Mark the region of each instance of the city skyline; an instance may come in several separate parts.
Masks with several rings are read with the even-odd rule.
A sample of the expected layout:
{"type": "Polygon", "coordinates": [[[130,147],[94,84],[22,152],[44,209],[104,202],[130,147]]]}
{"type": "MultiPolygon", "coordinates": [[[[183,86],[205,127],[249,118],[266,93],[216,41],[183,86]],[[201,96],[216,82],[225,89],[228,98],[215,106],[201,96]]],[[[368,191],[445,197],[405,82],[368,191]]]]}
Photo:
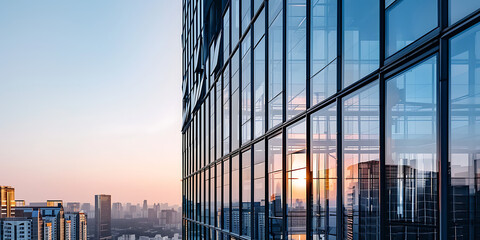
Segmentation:
{"type": "Polygon", "coordinates": [[[181,120],[181,55],[180,29],[181,23],[181,2],[148,0],[141,3],[121,0],[67,2],[56,0],[37,2],[0,1],[0,52],[2,56],[0,60],[0,155],[3,169],[9,169],[0,175],[0,184],[15,187],[17,199],[26,199],[31,202],[58,199],[93,203],[95,194],[103,193],[112,195],[112,201],[139,202],[145,200],[181,204],[181,134],[179,128],[181,120]],[[133,188],[137,194],[130,194],[133,188]]]}

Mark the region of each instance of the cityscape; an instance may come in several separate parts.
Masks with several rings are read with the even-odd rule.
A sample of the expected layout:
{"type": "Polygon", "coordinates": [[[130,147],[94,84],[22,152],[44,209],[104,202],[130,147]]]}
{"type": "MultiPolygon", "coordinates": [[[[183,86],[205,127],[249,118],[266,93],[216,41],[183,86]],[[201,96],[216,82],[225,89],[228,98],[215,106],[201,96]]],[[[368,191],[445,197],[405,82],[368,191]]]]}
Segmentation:
{"type": "Polygon", "coordinates": [[[0,0],[0,240],[480,240],[480,0],[91,0],[74,1],[56,0],[27,1],[0,0]]]}
{"type": "Polygon", "coordinates": [[[43,202],[29,202],[15,198],[15,189],[10,186],[0,186],[0,239],[7,240],[30,240],[34,239],[45,240],[86,240],[90,239],[151,240],[182,240],[181,229],[181,206],[164,203],[157,203],[149,204],[146,199],[140,204],[112,202],[112,195],[99,194],[94,196],[95,203],[66,202],[56,199],[43,202]]]}

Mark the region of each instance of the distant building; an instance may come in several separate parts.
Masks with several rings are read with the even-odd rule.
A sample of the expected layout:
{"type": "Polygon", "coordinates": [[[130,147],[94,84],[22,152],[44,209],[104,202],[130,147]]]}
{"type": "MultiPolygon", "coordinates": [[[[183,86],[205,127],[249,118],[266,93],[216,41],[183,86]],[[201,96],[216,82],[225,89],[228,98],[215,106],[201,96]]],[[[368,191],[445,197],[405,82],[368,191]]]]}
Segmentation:
{"type": "MultiPolygon", "coordinates": [[[[39,207],[28,206],[26,207],[17,207],[15,211],[20,215],[20,211],[23,216],[27,216],[30,214],[39,217],[40,214],[42,221],[45,228],[45,223],[51,223],[51,240],[65,240],[65,226],[64,211],[62,206],[54,207],[45,207],[47,206],[39,207]]],[[[45,236],[45,230],[44,233],[45,236]]]]}
{"type": "Polygon", "coordinates": [[[27,204],[25,204],[25,200],[15,200],[15,206],[21,206],[19,207],[24,206],[27,204]]]}
{"type": "Polygon", "coordinates": [[[43,225],[43,240],[53,240],[53,234],[52,223],[50,222],[45,222],[43,225]]]}
{"type": "Polygon", "coordinates": [[[71,225],[70,238],[72,240],[87,240],[87,216],[82,212],[67,212],[69,213],[65,213],[65,219],[71,221],[71,225]]]}
{"type": "Polygon", "coordinates": [[[40,209],[29,209],[25,211],[24,212],[25,208],[16,207],[15,213],[16,217],[25,218],[31,219],[32,224],[31,225],[32,229],[31,234],[32,232],[32,239],[35,239],[42,240],[43,234],[43,229],[42,224],[43,226],[43,221],[41,211],[40,209]]]}
{"type": "Polygon", "coordinates": [[[73,221],[65,219],[65,238],[63,239],[68,240],[72,240],[71,236],[72,230],[71,222],[73,221]]]}
{"type": "Polygon", "coordinates": [[[63,200],[47,200],[47,206],[50,207],[58,207],[59,205],[63,206],[63,200]]]}
{"type": "Polygon", "coordinates": [[[108,239],[112,239],[111,230],[111,195],[106,195],[103,194],[99,195],[95,195],[95,231],[96,239],[101,240],[108,239]]]}
{"type": "Polygon", "coordinates": [[[161,227],[179,229],[181,226],[180,213],[172,209],[165,209],[160,211],[159,224],[161,227]]]}
{"type": "Polygon", "coordinates": [[[64,207],[65,212],[80,212],[80,203],[78,202],[68,202],[67,204],[66,202],[66,207],[64,207]]]}
{"type": "Polygon", "coordinates": [[[153,222],[157,220],[157,210],[156,212],[155,208],[149,208],[148,211],[148,220],[151,222],[153,222]]]}
{"type": "Polygon", "coordinates": [[[14,188],[9,186],[0,186],[0,218],[4,218],[13,217],[15,216],[15,212],[14,214],[16,204],[15,201],[15,197],[14,188]]]}
{"type": "Polygon", "coordinates": [[[136,239],[135,234],[131,234],[129,235],[123,235],[117,238],[117,240],[134,240],[136,239]]]}
{"type": "Polygon", "coordinates": [[[47,203],[45,202],[31,202],[29,205],[29,206],[34,207],[46,207],[47,205],[47,203]]]}
{"type": "Polygon", "coordinates": [[[32,220],[27,218],[6,218],[2,220],[0,220],[2,227],[2,235],[0,235],[1,239],[6,240],[31,240],[32,238],[32,220]]]}
{"type": "Polygon", "coordinates": [[[124,214],[123,213],[123,207],[121,203],[117,202],[112,204],[112,219],[122,219],[124,214]]]}
{"type": "Polygon", "coordinates": [[[81,211],[82,211],[90,218],[94,218],[95,216],[95,212],[90,203],[83,203],[81,206],[81,211]]]}

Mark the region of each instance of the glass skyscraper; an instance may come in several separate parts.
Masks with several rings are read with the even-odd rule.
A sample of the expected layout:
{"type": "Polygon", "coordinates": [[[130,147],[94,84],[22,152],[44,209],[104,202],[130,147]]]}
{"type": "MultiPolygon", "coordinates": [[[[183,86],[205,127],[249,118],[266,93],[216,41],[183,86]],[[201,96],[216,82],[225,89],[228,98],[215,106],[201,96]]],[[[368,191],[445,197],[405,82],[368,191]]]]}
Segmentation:
{"type": "Polygon", "coordinates": [[[183,173],[183,239],[264,239],[318,240],[337,239],[367,240],[398,239],[480,239],[480,0],[183,0],[183,60],[182,64],[183,88],[183,173]]]}

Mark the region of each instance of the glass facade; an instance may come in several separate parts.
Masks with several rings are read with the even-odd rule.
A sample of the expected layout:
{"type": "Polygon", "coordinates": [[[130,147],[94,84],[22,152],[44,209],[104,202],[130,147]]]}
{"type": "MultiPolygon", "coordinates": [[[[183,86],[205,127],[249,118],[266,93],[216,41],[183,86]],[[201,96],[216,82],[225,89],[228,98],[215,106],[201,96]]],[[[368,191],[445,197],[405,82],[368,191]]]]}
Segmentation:
{"type": "Polygon", "coordinates": [[[182,52],[183,102],[182,143],[183,239],[335,240],[480,239],[480,165],[480,82],[480,1],[464,0],[212,0],[183,0],[182,52]]]}

